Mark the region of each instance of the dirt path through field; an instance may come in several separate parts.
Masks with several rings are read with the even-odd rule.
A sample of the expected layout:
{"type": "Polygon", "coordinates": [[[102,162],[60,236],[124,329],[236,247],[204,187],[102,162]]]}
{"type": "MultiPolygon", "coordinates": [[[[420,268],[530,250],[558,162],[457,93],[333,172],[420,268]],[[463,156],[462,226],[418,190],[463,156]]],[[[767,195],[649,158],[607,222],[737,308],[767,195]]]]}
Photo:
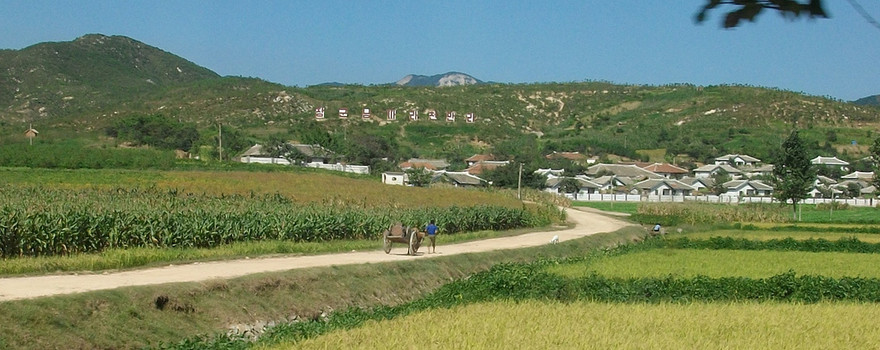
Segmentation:
{"type": "Polygon", "coordinates": [[[475,241],[444,246],[440,235],[436,254],[425,254],[424,246],[416,256],[406,256],[406,247],[401,244],[394,245],[391,254],[385,254],[382,250],[321,255],[249,259],[173,265],[163,267],[99,274],[60,275],[6,278],[0,279],[0,301],[35,298],[54,295],[75,293],[124,287],[181,282],[194,282],[215,279],[227,279],[257,273],[326,266],[385,262],[438,257],[447,255],[529,247],[547,244],[555,234],[561,242],[597,233],[614,231],[630,224],[588,209],[567,209],[569,221],[575,223],[575,228],[557,231],[537,232],[515,236],[475,241]]]}

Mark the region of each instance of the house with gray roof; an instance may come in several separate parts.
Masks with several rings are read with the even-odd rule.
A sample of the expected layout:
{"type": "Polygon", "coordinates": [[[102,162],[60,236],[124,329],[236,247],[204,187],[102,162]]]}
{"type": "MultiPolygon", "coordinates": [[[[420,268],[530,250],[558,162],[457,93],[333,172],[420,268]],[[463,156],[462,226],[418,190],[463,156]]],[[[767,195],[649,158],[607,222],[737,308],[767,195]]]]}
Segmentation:
{"type": "Polygon", "coordinates": [[[810,160],[812,165],[822,166],[830,168],[836,168],[841,170],[839,171],[848,171],[849,163],[845,161],[841,160],[836,157],[828,157],[818,156],[810,160]]]}
{"type": "Polygon", "coordinates": [[[742,171],[730,165],[726,164],[709,164],[697,168],[693,170],[695,177],[702,178],[708,178],[713,176],[722,170],[727,172],[732,178],[737,179],[742,177],[742,171]]]}
{"type": "Polygon", "coordinates": [[[773,191],[772,187],[758,180],[732,180],[722,184],[726,191],[722,196],[743,197],[764,197],[771,196],[773,191]]]}
{"type": "Polygon", "coordinates": [[[724,164],[736,167],[745,166],[756,166],[761,162],[760,159],[746,155],[734,154],[728,154],[723,156],[715,158],[714,161],[714,165],[724,165],[724,164]]]}
{"type": "Polygon", "coordinates": [[[620,177],[627,177],[639,181],[645,179],[651,179],[664,178],[662,176],[652,172],[631,164],[624,165],[620,164],[597,164],[587,168],[585,174],[589,176],[594,177],[600,174],[611,174],[620,177]]]}
{"type": "Polygon", "coordinates": [[[633,187],[639,191],[639,193],[645,196],[650,195],[677,196],[687,196],[691,195],[695,188],[680,181],[673,179],[667,179],[649,179],[633,184],[633,187]]]}
{"type": "Polygon", "coordinates": [[[613,175],[607,175],[591,179],[592,182],[600,186],[599,191],[605,193],[629,193],[632,185],[636,182],[632,178],[613,175]]]}
{"type": "Polygon", "coordinates": [[[841,176],[841,179],[848,180],[854,180],[856,179],[869,182],[873,180],[874,174],[874,172],[865,172],[857,171],[846,175],[841,176]]]}
{"type": "Polygon", "coordinates": [[[483,187],[489,184],[487,181],[477,176],[464,172],[436,171],[432,179],[432,183],[439,182],[451,184],[456,187],[483,187]]]}
{"type": "Polygon", "coordinates": [[[562,190],[561,186],[566,179],[573,179],[578,185],[578,191],[571,194],[576,201],[579,197],[583,197],[592,194],[599,193],[602,186],[584,177],[579,176],[573,177],[552,176],[548,176],[544,190],[547,192],[559,194],[568,194],[562,190]]]}
{"type": "Polygon", "coordinates": [[[701,191],[705,189],[709,189],[709,190],[713,187],[715,182],[713,178],[709,177],[685,177],[678,180],[692,187],[697,191],[701,191]]]}

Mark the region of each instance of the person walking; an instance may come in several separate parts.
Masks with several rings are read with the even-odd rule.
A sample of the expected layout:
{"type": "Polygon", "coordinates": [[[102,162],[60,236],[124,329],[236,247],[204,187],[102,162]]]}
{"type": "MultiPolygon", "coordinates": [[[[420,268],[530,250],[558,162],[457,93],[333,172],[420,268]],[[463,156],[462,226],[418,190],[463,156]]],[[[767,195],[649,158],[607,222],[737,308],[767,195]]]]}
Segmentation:
{"type": "Polygon", "coordinates": [[[429,224],[426,227],[426,232],[428,237],[430,241],[429,253],[433,250],[435,254],[436,252],[436,248],[435,243],[436,235],[438,231],[438,227],[436,225],[434,220],[431,220],[429,224]]]}

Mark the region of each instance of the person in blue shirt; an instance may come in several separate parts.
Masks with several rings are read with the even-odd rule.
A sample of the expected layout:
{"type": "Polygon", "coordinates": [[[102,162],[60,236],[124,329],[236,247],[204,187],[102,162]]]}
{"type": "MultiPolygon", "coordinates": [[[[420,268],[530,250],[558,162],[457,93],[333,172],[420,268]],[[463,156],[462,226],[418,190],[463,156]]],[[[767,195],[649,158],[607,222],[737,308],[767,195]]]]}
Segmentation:
{"type": "Polygon", "coordinates": [[[438,231],[438,228],[435,223],[432,219],[429,224],[426,227],[426,232],[428,237],[430,241],[429,253],[430,253],[432,249],[436,254],[436,248],[435,243],[436,235],[438,231]]]}

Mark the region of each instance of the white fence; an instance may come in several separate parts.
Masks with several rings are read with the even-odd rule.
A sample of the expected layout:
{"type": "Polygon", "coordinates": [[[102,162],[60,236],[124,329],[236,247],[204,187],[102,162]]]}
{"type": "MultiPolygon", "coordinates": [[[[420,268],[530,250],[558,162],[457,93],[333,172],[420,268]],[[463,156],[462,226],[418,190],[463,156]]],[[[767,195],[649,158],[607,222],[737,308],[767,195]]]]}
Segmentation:
{"type": "MultiPolygon", "coordinates": [[[[567,198],[580,201],[619,202],[682,202],[689,201],[715,203],[737,204],[744,203],[778,203],[778,201],[771,197],[751,197],[719,196],[715,195],[695,196],[647,195],[648,196],[628,194],[580,194],[576,197],[572,194],[564,194],[567,198]]],[[[845,203],[851,206],[874,206],[880,203],[873,198],[868,199],[812,198],[808,198],[801,202],[804,204],[815,204],[835,202],[841,203],[845,203]]]]}
{"type": "MultiPolygon", "coordinates": [[[[318,168],[328,170],[337,171],[360,174],[369,174],[370,170],[369,166],[357,165],[351,165],[338,163],[334,164],[311,162],[303,165],[307,167],[318,168]]],[[[287,165],[292,165],[287,159],[283,158],[260,157],[252,156],[246,156],[241,158],[241,162],[246,163],[274,164],[287,165]]]]}

